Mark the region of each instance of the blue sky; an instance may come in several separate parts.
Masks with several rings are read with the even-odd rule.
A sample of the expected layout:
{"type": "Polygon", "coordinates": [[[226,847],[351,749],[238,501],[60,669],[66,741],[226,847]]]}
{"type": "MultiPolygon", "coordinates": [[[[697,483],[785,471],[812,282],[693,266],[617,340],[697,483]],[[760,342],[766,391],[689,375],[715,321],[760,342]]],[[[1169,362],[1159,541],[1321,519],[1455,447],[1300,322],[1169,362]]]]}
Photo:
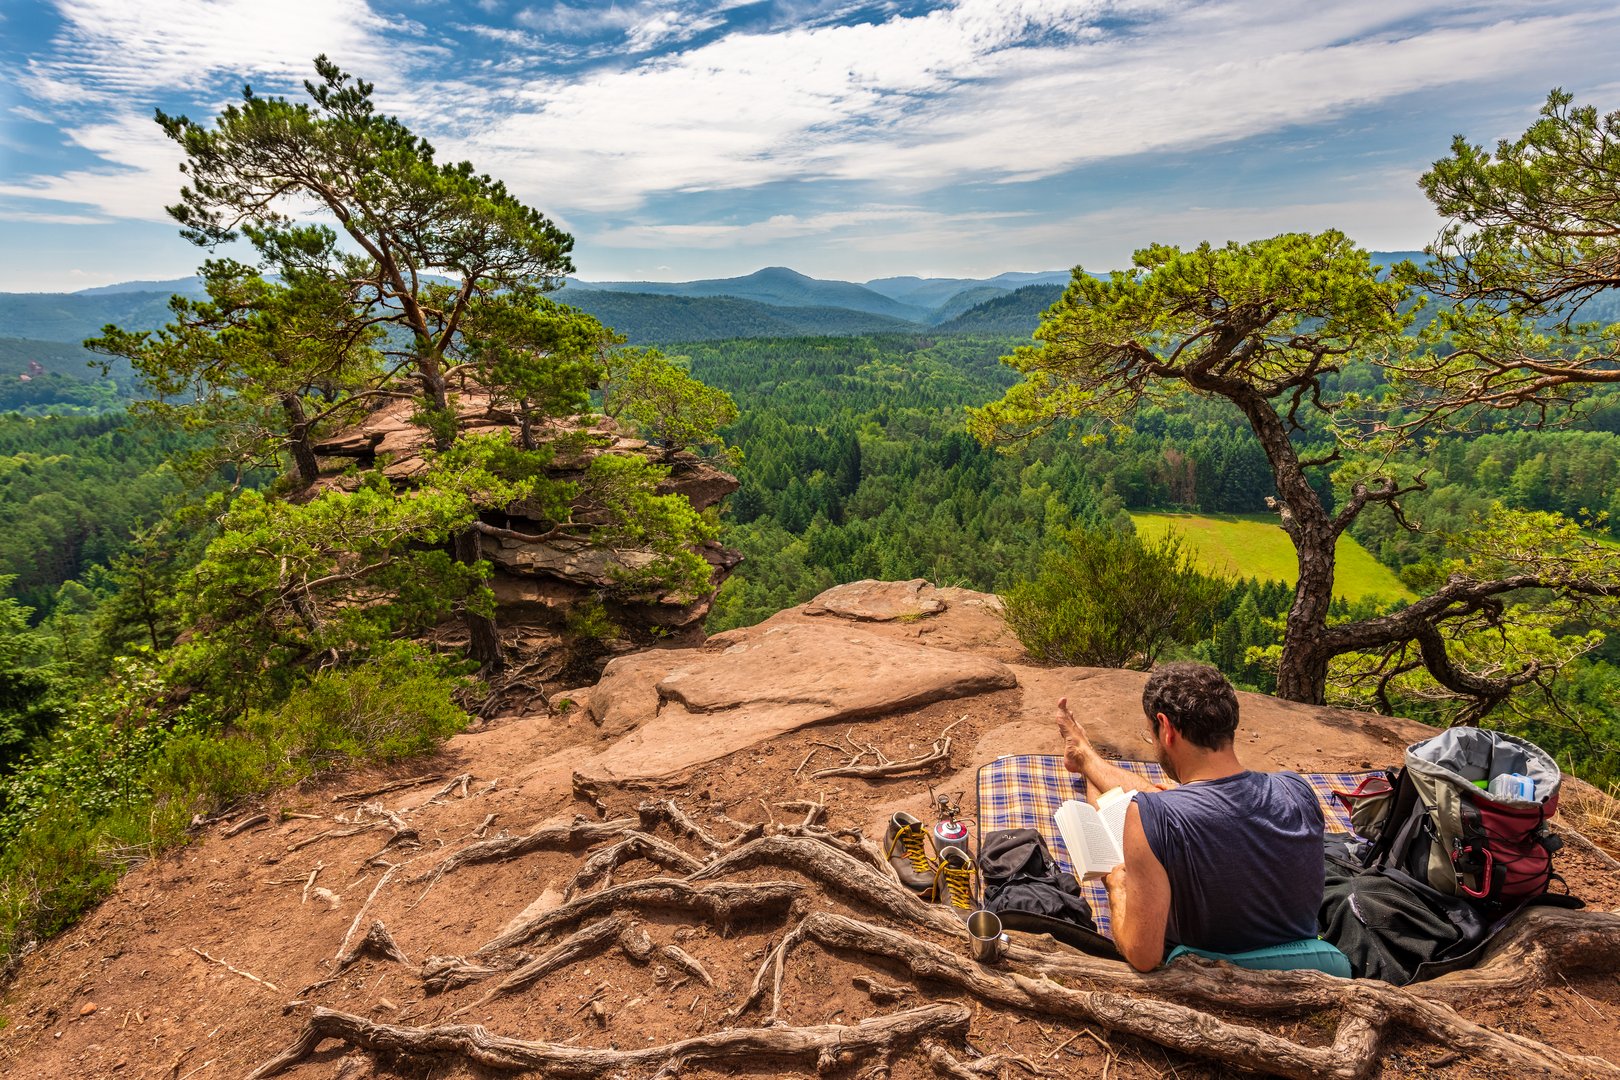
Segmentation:
{"type": "Polygon", "coordinates": [[[1274,0],[1034,0],[844,3],[833,0],[558,2],[500,0],[0,0],[0,291],[49,291],[188,274],[205,256],[180,238],[162,210],[178,191],[177,154],[151,120],[154,106],[205,120],[250,83],[258,94],[298,95],[318,52],[377,85],[377,100],[452,159],[467,158],[574,232],[579,276],[597,280],[727,277],[775,264],[845,281],[903,274],[982,277],[1008,270],[1120,267],[1143,244],[1250,239],[1296,229],[1342,228],[1370,249],[1421,248],[1438,226],[1414,179],[1460,132],[1479,142],[1521,133],[1554,85],[1605,111],[1620,109],[1620,10],[1609,0],[1303,3],[1274,0]]]}

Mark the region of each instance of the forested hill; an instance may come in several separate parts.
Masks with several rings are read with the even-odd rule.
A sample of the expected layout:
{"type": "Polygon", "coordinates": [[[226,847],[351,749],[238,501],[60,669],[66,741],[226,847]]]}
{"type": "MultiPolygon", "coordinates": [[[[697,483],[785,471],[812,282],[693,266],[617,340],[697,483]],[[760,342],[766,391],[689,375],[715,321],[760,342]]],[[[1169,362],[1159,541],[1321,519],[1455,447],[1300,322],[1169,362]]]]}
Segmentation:
{"type": "Polygon", "coordinates": [[[1054,303],[1063,294],[1064,286],[1055,284],[1028,285],[1008,294],[998,296],[970,308],[956,317],[937,326],[936,332],[1021,337],[1029,335],[1039,323],[1040,314],[1054,303]]]}
{"type": "Polygon", "coordinates": [[[567,289],[561,298],[567,303],[588,313],[625,336],[633,345],[740,338],[816,336],[850,336],[876,333],[915,332],[922,328],[917,323],[884,315],[836,307],[814,306],[785,307],[729,296],[701,297],[567,289]]]}
{"type": "Polygon", "coordinates": [[[582,292],[607,291],[622,293],[692,297],[728,297],[757,301],[775,306],[838,308],[912,322],[931,322],[931,308],[899,301],[861,285],[849,282],[815,279],[785,267],[767,267],[752,274],[735,278],[672,283],[642,281],[593,283],[575,280],[564,287],[564,298],[569,302],[581,306],[573,297],[582,292]]]}

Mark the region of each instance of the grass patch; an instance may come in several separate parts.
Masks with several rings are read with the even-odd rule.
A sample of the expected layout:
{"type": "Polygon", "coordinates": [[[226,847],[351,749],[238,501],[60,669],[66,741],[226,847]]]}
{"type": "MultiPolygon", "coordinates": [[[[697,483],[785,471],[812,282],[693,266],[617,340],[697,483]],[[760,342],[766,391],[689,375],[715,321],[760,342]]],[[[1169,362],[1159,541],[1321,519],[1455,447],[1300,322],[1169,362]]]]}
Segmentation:
{"type": "MultiPolygon", "coordinates": [[[[1297,558],[1291,541],[1274,517],[1267,515],[1200,515],[1181,513],[1134,513],[1130,515],[1139,534],[1150,540],[1174,530],[1182,535],[1204,569],[1219,576],[1281,581],[1293,586],[1297,578],[1297,558]]],[[[1335,596],[1351,601],[1374,596],[1386,601],[1416,599],[1416,595],[1354,539],[1342,534],[1336,548],[1335,596]]]]}
{"type": "Polygon", "coordinates": [[[1605,789],[1567,784],[1562,790],[1559,811],[1561,817],[1582,834],[1613,857],[1620,857],[1620,784],[1610,783],[1605,789]]]}

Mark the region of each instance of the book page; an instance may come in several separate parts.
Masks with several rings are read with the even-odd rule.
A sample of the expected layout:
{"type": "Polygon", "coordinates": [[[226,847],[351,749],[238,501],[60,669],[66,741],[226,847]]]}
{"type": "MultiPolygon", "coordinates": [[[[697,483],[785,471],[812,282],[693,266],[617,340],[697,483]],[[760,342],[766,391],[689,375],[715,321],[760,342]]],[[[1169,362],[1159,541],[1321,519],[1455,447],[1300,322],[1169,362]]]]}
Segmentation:
{"type": "Polygon", "coordinates": [[[1114,836],[1098,811],[1087,803],[1069,799],[1053,816],[1078,879],[1101,877],[1123,861],[1122,845],[1114,836]]]}
{"type": "Polygon", "coordinates": [[[1102,822],[1117,846],[1123,860],[1123,837],[1126,815],[1136,792],[1127,792],[1120,788],[1114,788],[1099,798],[1097,808],[1102,822]]]}

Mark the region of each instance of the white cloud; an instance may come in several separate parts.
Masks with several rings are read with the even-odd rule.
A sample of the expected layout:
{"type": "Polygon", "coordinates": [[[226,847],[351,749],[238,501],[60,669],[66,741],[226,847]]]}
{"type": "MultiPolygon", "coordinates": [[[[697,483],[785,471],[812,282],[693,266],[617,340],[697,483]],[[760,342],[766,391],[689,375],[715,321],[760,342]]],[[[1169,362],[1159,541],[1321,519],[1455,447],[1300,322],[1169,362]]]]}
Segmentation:
{"type": "Polygon", "coordinates": [[[32,61],[21,83],[30,93],[50,95],[65,82],[102,101],[148,96],[154,91],[211,90],[222,75],[237,81],[267,78],[275,89],[294,87],[309,74],[311,58],[325,52],[362,71],[398,71],[401,52],[408,56],[417,50],[402,34],[415,28],[410,24],[382,19],[364,0],[283,0],[271,6],[252,0],[55,0],[66,26],[49,56],[32,61]]]}
{"type": "Polygon", "coordinates": [[[93,208],[104,219],[167,220],[163,207],[176,201],[182,180],[177,167],[183,156],[149,115],[125,112],[111,115],[101,122],[68,129],[66,133],[75,144],[110,164],[65,173],[0,182],[0,195],[48,200],[93,208]]]}
{"type": "Polygon", "coordinates": [[[61,225],[91,225],[107,223],[108,219],[100,216],[62,212],[36,211],[0,206],[0,221],[40,224],[61,225]]]}
{"type": "Polygon", "coordinates": [[[777,214],[758,221],[738,223],[637,224],[606,229],[592,234],[593,247],[611,248],[726,249],[767,246],[798,239],[837,236],[840,244],[859,248],[873,238],[887,249],[900,243],[910,247],[930,244],[944,235],[962,235],[963,229],[989,231],[1024,214],[952,214],[898,206],[869,206],[863,208],[807,215],[777,214]]]}
{"type": "MultiPolygon", "coordinates": [[[[1569,65],[1602,67],[1620,16],[1587,0],[1476,0],[1465,8],[1405,1],[1300,5],[1279,0],[957,0],[920,15],[876,17],[844,0],[796,4],[798,22],[768,31],[731,33],[683,51],[681,44],[718,28],[726,6],[683,0],[539,5],[516,14],[521,29],[454,23],[468,46],[356,0],[286,0],[271,10],[255,0],[56,0],[65,28],[17,77],[33,104],[12,109],[19,117],[60,123],[67,139],[103,163],[58,175],[0,179],[0,194],[57,202],[29,213],[157,220],[178,191],[177,152],[150,121],[150,107],[173,92],[197,102],[188,112],[206,118],[242,80],[267,93],[295,91],[318,51],[377,84],[378,108],[400,115],[451,158],[466,157],[560,219],[595,212],[633,213],[657,198],[832,180],[857,193],[858,207],[840,214],[786,213],[740,224],[651,220],[587,238],[622,250],[812,245],[833,234],[846,249],[880,256],[1024,237],[1041,266],[1072,259],[1080,235],[1158,235],[1128,208],[1066,216],[1063,226],[908,209],[922,191],[976,183],[1017,184],[1141,154],[1194,152],[1346,116],[1363,107],[1434,94],[1437,109],[1470,80],[1564,82],[1569,65]],[[533,77],[567,36],[596,36],[583,55],[614,55],[612,65],[580,75],[533,77]]],[[[1392,220],[1409,230],[1427,208],[1404,172],[1399,185],[1374,186],[1399,209],[1379,219],[1374,200],[1269,207],[1227,216],[1251,236],[1320,210],[1322,223],[1392,220]]],[[[1502,113],[1501,130],[1481,129],[1479,139],[1522,131],[1526,117],[1502,113]]],[[[1209,221],[1209,211],[1186,209],[1158,215],[1169,224],[1209,221]]],[[[497,0],[470,0],[490,12],[497,0]]]]}
{"type": "Polygon", "coordinates": [[[1018,181],[1048,176],[1083,164],[1159,150],[1190,150],[1335,117],[1360,106],[1511,71],[1575,49],[1594,34],[1592,16],[1531,14],[1520,19],[1484,4],[1439,26],[1402,32],[1382,29],[1428,12],[1431,6],[1403,0],[1380,5],[1307,9],[1277,1],[1212,4],[965,0],[925,15],[866,24],[731,35],[691,51],[569,81],[539,81],[519,94],[505,115],[464,141],[466,152],[548,206],[605,211],[631,209],[653,194],[738,189],[776,181],[836,178],[909,191],[978,179],[1018,181]]]}
{"type": "Polygon", "coordinates": [[[626,30],[638,21],[636,5],[611,3],[607,5],[556,3],[546,7],[524,8],[513,17],[519,24],[542,32],[570,36],[580,36],[599,33],[605,30],[626,30]]]}

